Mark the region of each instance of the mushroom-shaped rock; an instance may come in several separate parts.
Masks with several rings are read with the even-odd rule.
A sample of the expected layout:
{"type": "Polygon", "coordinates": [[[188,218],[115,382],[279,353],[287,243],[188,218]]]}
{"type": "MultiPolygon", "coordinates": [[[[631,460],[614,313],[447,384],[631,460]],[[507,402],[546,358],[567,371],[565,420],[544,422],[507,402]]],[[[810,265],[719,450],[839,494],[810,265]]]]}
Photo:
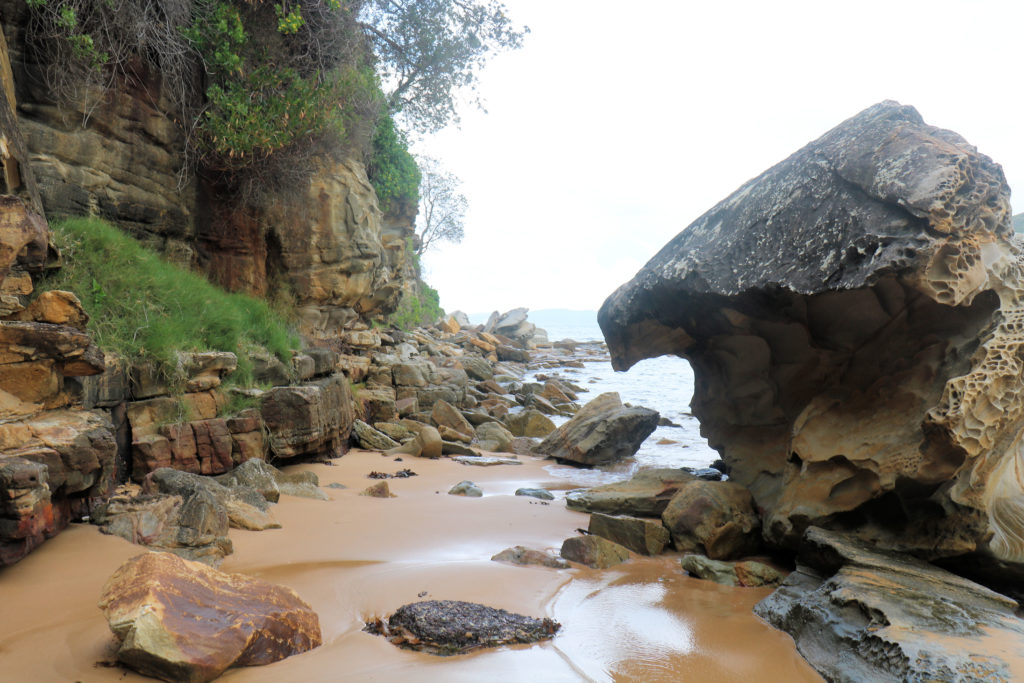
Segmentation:
{"type": "Polygon", "coordinates": [[[749,488],[763,516],[767,540],[794,547],[808,525],[841,527],[923,556],[973,558],[976,567],[1024,567],[1024,476],[1019,453],[1024,420],[1024,260],[1010,222],[1009,192],[1001,168],[955,133],[927,125],[914,108],[885,101],[858,114],[740,188],[685,229],[604,302],[598,316],[616,369],[623,370],[645,358],[671,353],[689,359],[696,377],[692,410],[710,444],[723,455],[732,480],[749,488]]]}
{"type": "Polygon", "coordinates": [[[168,553],[146,553],[128,560],[107,581],[99,605],[120,644],[117,656],[122,663],[146,675],[174,682],[204,682],[214,679],[231,666],[263,665],[315,648],[322,643],[318,618],[315,612],[290,589],[241,574],[226,574],[200,563],[189,561],[168,553]]]}

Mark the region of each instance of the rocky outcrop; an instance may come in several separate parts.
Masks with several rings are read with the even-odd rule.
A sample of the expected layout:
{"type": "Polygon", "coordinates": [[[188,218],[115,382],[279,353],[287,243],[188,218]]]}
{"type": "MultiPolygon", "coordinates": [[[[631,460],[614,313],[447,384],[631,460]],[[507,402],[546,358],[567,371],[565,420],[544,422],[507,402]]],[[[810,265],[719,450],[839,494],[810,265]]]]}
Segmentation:
{"type": "Polygon", "coordinates": [[[1000,167],[953,132],[926,125],[914,109],[887,101],[863,111],[740,188],[672,240],[630,282],[617,289],[598,314],[616,368],[622,370],[647,357],[670,353],[689,358],[697,377],[692,409],[711,445],[721,452],[733,480],[749,488],[763,514],[766,538],[793,548],[809,524],[849,529],[881,545],[909,550],[927,558],[960,556],[1004,572],[1024,567],[1024,470],[1020,446],[1024,415],[1024,339],[1021,335],[1024,261],[1010,224],[1009,193],[1000,167]]]}
{"type": "Polygon", "coordinates": [[[116,656],[121,663],[145,675],[168,681],[206,682],[217,677],[230,667],[265,665],[317,647],[323,642],[317,614],[289,588],[239,574],[226,574],[199,563],[191,562],[167,553],[145,553],[126,562],[108,580],[99,603],[111,630],[120,643],[116,656]]]}
{"type": "Polygon", "coordinates": [[[807,530],[799,553],[800,564],[777,591],[756,606],[755,612],[770,623],[792,635],[800,652],[828,681],[896,680],[907,681],[966,681],[1013,680],[1024,663],[1019,647],[1007,645],[1024,641],[1024,623],[1015,613],[1019,606],[1014,601],[977,584],[908,556],[876,550],[852,537],[812,527],[807,530]]]}
{"type": "Polygon", "coordinates": [[[659,416],[658,412],[645,408],[623,406],[617,393],[611,392],[601,395],[587,403],[574,417],[546,437],[534,451],[556,459],[584,465],[598,465],[610,463],[635,454],[641,444],[656,429],[659,416]]]}

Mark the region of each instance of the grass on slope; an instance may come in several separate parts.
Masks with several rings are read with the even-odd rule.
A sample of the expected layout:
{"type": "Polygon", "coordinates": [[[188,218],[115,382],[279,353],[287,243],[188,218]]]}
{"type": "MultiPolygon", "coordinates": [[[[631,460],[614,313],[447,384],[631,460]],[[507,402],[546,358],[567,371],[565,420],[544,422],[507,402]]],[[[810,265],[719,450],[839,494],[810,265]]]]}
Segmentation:
{"type": "Polygon", "coordinates": [[[283,318],[262,301],[246,295],[226,293],[199,275],[170,264],[115,227],[98,219],[76,218],[53,225],[54,239],[61,250],[64,266],[40,282],[35,292],[57,289],[73,291],[79,298],[90,317],[89,327],[97,344],[103,349],[115,351],[129,358],[154,360],[169,377],[175,364],[175,351],[230,351],[238,355],[238,370],[229,377],[236,384],[250,384],[253,366],[248,354],[256,347],[264,347],[286,363],[300,343],[283,318]]]}

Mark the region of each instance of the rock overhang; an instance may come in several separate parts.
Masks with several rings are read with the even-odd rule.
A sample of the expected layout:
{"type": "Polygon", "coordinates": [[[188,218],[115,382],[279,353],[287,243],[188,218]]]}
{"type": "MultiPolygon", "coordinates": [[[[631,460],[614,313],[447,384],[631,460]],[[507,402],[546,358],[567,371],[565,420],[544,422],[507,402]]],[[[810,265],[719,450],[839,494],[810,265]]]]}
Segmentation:
{"type": "Polygon", "coordinates": [[[751,489],[765,517],[765,536],[777,543],[793,545],[808,523],[859,528],[880,542],[938,557],[980,552],[1016,562],[1024,561],[1024,536],[1016,519],[1024,520],[1024,447],[1014,447],[1024,426],[1024,410],[1017,407],[1024,361],[1016,339],[1024,330],[1024,315],[1017,314],[1023,288],[1020,247],[1012,233],[1009,194],[1001,168],[955,133],[926,125],[914,108],[883,101],[848,120],[734,192],[673,239],[632,279],[607,298],[598,315],[616,369],[623,370],[645,358],[672,353],[692,361],[697,379],[693,410],[710,442],[733,468],[733,478],[751,489]]]}

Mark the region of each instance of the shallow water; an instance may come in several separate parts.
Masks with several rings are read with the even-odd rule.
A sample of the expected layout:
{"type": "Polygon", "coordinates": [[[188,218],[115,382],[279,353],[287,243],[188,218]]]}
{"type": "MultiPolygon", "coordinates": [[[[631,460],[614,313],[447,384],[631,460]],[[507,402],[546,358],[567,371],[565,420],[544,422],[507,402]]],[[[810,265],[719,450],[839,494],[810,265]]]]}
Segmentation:
{"type": "MultiPolygon", "coordinates": [[[[222,680],[240,683],[294,681],[652,681],[663,680],[820,681],[797,654],[790,638],[761,622],[749,610],[765,591],[726,588],[684,577],[676,555],[637,560],[605,572],[522,567],[489,561],[492,554],[516,544],[557,551],[562,541],[587,525],[587,515],[567,510],[560,499],[547,504],[512,494],[516,488],[543,485],[552,479],[545,461],[522,457],[524,465],[483,468],[409,458],[400,463],[373,453],[355,451],[329,465],[302,465],[297,468],[316,472],[324,485],[337,481],[348,489],[327,488],[330,502],[285,497],[272,509],[284,528],[259,532],[231,531],[236,553],[226,559],[222,570],[260,576],[292,588],[320,614],[324,646],[268,666],[228,670],[222,680]],[[439,657],[400,649],[361,630],[365,620],[419,599],[470,600],[530,615],[556,617],[564,628],[551,642],[486,650],[455,657],[439,657]],[[420,476],[388,481],[396,499],[358,497],[371,470],[394,471],[407,466],[420,476]],[[446,495],[447,489],[462,479],[473,479],[487,495],[474,499],[446,495]]],[[[87,525],[75,525],[15,565],[0,571],[0,680],[109,682],[151,680],[97,663],[109,659],[112,637],[96,604],[105,580],[124,560],[144,550],[87,525]]]]}

